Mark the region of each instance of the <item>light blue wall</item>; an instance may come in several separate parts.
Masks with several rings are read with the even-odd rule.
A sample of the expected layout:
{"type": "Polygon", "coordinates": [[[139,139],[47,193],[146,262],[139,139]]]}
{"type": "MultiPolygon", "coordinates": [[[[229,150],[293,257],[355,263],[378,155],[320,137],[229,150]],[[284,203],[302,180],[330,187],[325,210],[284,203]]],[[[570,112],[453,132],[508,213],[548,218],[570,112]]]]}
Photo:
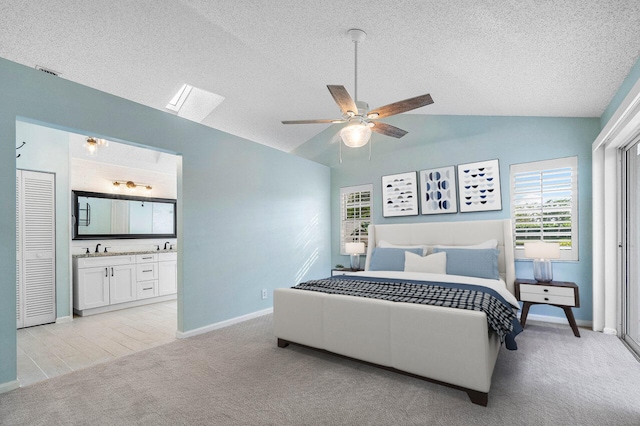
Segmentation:
{"type": "MultiPolygon", "coordinates": [[[[500,219],[510,217],[509,165],[519,163],[578,155],[579,213],[579,262],[554,262],[554,279],[576,282],[580,287],[581,307],[575,310],[576,318],[586,320],[592,319],[592,296],[591,243],[592,239],[591,194],[591,144],[600,130],[598,118],[491,117],[487,116],[430,116],[405,114],[383,120],[410,132],[400,140],[373,134],[372,159],[368,161],[368,148],[352,149],[343,147],[343,163],[339,164],[338,143],[327,149],[327,143],[337,128],[332,127],[297,149],[296,154],[309,157],[331,166],[332,234],[332,263],[348,264],[348,257],[339,255],[339,191],[341,187],[372,183],[374,188],[373,224],[390,223],[500,219]],[[381,176],[385,175],[486,160],[499,159],[500,165],[502,196],[502,211],[382,218],[381,176]]],[[[517,277],[528,278],[533,277],[531,261],[517,261],[516,271],[517,277]]],[[[564,317],[563,310],[544,306],[534,306],[530,313],[564,317]]]]}
{"type": "Polygon", "coordinates": [[[22,169],[55,173],[56,227],[56,317],[60,318],[72,315],[70,308],[71,276],[69,259],[70,227],[70,216],[69,161],[69,136],[67,132],[17,121],[16,126],[16,147],[25,141],[26,145],[17,151],[21,155],[16,160],[16,166],[22,169]]]}
{"type": "Polygon", "coordinates": [[[640,56],[632,68],[603,113],[601,117],[601,128],[604,128],[631,89],[640,78],[640,56]]]}
{"type": "Polygon", "coordinates": [[[185,332],[272,306],[272,290],[277,287],[292,286],[299,279],[327,276],[330,266],[330,170],[325,166],[248,141],[222,132],[4,60],[0,58],[0,177],[0,233],[4,239],[0,249],[0,295],[0,386],[16,379],[15,260],[15,161],[16,119],[26,117],[59,129],[108,137],[116,141],[128,141],[182,155],[179,179],[179,265],[179,330],[185,332]],[[263,288],[269,291],[269,300],[261,300],[260,295],[263,288]]]}

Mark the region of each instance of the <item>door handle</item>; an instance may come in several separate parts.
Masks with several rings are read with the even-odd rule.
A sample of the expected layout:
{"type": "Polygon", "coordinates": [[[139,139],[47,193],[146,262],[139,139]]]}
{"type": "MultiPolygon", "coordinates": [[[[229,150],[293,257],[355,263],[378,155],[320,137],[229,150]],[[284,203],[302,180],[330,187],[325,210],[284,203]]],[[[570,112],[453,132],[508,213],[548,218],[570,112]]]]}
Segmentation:
{"type": "Polygon", "coordinates": [[[111,275],[113,278],[114,274],[114,269],[112,266],[111,271],[111,275]]]}
{"type": "Polygon", "coordinates": [[[105,277],[108,277],[108,268],[105,268],[105,277]]]}

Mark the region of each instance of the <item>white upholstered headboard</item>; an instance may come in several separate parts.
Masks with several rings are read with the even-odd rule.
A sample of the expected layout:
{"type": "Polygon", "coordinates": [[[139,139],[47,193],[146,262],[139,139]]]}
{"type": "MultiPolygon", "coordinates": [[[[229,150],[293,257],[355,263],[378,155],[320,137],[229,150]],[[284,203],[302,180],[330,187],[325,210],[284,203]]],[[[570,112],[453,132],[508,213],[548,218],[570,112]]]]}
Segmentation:
{"type": "Polygon", "coordinates": [[[515,269],[511,219],[498,220],[420,223],[369,225],[369,241],[365,269],[368,271],[372,252],[380,240],[399,245],[448,245],[452,246],[477,244],[492,239],[497,239],[500,252],[498,263],[498,269],[501,276],[505,281],[510,292],[514,294],[515,269]]]}

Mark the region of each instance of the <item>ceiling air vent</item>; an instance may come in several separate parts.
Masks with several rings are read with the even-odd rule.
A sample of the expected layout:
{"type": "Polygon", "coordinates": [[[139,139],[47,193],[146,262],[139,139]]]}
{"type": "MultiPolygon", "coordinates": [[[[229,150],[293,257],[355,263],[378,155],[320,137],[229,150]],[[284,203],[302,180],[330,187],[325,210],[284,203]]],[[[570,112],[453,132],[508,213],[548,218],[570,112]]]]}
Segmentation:
{"type": "Polygon", "coordinates": [[[44,67],[37,65],[34,67],[38,70],[51,75],[56,76],[60,76],[61,74],[61,73],[44,67]]]}

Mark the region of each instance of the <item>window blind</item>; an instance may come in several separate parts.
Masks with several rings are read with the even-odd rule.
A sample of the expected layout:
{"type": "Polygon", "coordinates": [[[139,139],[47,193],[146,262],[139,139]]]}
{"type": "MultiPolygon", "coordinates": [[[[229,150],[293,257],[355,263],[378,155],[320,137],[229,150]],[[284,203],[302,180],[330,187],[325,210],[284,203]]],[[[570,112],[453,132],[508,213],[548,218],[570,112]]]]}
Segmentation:
{"type": "Polygon", "coordinates": [[[364,242],[366,247],[368,243],[368,226],[371,220],[372,196],[372,184],[341,188],[341,227],[340,250],[341,254],[346,254],[344,250],[344,246],[346,242],[364,242]]]}
{"type": "Polygon", "coordinates": [[[511,165],[511,212],[514,230],[516,257],[523,257],[522,250],[525,242],[535,241],[556,242],[560,244],[561,250],[561,258],[567,260],[577,260],[577,205],[578,201],[577,192],[577,156],[559,159],[511,165]]]}

